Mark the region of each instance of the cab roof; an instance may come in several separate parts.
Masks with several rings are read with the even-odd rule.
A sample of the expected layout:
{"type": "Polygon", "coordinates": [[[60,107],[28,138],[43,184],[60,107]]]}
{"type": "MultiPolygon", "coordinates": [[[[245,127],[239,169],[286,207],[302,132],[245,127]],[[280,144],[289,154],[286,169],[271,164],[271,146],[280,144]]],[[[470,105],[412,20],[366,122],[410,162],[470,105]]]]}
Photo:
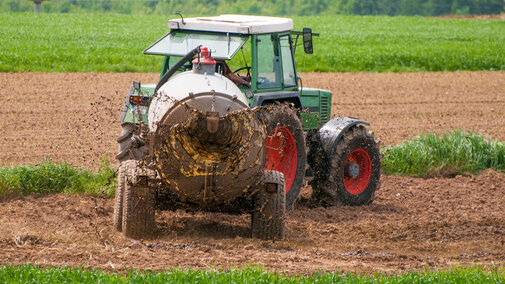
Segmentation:
{"type": "Polygon", "coordinates": [[[221,16],[209,17],[186,18],[184,19],[170,19],[167,24],[168,28],[173,29],[192,30],[216,32],[243,34],[259,34],[279,32],[289,31],[293,29],[293,23],[291,19],[287,18],[258,16],[236,15],[219,15],[221,16]]]}

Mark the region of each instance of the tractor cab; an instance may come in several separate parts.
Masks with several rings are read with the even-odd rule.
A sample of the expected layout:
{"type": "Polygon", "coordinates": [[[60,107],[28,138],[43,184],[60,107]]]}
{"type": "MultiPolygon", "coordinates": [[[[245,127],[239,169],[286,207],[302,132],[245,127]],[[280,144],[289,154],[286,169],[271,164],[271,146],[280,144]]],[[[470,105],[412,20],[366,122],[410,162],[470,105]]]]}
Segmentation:
{"type": "MultiPolygon", "coordinates": [[[[208,17],[168,20],[168,26],[171,31],[144,51],[145,54],[164,55],[165,59],[160,75],[165,74],[174,64],[194,48],[200,45],[205,46],[211,51],[212,57],[217,60],[216,72],[223,74],[236,83],[245,95],[250,107],[260,106],[273,101],[289,101],[297,107],[303,107],[294,59],[294,55],[299,37],[303,36],[303,44],[305,52],[312,53],[312,31],[306,27],[303,32],[292,31],[293,23],[291,19],[284,18],[234,15],[222,15],[217,17],[208,17]]],[[[185,64],[180,71],[185,71],[191,68],[192,64],[185,64]]]]}

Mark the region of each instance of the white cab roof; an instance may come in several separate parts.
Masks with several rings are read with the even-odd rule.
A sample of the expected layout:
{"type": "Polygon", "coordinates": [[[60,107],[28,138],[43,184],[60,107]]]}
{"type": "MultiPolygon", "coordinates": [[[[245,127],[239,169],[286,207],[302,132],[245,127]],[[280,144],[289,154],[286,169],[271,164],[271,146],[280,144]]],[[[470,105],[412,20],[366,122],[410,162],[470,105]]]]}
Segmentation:
{"type": "Polygon", "coordinates": [[[223,15],[219,16],[213,17],[184,18],[184,25],[182,19],[174,19],[167,21],[168,28],[177,29],[207,31],[246,34],[260,34],[267,33],[288,31],[293,29],[293,24],[292,20],[287,18],[255,16],[237,15],[223,15]]]}

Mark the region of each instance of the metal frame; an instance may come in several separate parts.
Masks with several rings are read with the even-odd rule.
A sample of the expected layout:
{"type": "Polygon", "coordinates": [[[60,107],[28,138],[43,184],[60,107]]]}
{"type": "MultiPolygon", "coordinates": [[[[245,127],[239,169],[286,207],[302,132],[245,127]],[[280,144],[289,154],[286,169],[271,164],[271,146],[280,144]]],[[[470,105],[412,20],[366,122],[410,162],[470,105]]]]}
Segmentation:
{"type": "Polygon", "coordinates": [[[273,88],[259,89],[257,84],[258,80],[258,75],[257,71],[259,70],[258,61],[258,43],[257,38],[260,34],[257,35],[255,34],[251,36],[252,49],[252,56],[251,89],[253,93],[262,93],[282,91],[288,90],[289,91],[298,91],[298,80],[295,80],[295,85],[286,86],[284,81],[283,58],[280,49],[280,38],[286,36],[287,36],[290,44],[291,58],[293,65],[294,75],[297,79],[297,74],[294,55],[294,51],[292,45],[292,40],[290,32],[284,32],[282,33],[271,33],[271,35],[275,36],[277,40],[277,47],[279,51],[279,55],[280,59],[279,64],[280,64],[279,69],[282,75],[280,79],[281,80],[281,84],[280,88],[273,88]]]}

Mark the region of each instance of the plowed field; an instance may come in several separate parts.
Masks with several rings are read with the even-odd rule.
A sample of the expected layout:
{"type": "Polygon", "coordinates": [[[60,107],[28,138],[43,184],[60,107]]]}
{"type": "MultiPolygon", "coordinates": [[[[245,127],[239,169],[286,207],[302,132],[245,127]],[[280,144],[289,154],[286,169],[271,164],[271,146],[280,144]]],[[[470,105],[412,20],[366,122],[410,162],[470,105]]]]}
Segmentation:
{"type": "MultiPolygon", "coordinates": [[[[123,237],[112,229],[112,200],[80,196],[56,195],[41,197],[31,196],[15,200],[0,201],[0,263],[98,267],[109,270],[140,269],[162,269],[176,266],[198,268],[238,266],[260,264],[268,269],[291,273],[309,273],[316,269],[367,272],[378,270],[389,272],[479,264],[505,264],[505,175],[488,170],[477,176],[466,175],[453,178],[422,179],[405,177],[383,176],[382,186],[373,205],[360,207],[312,208],[309,188],[304,189],[303,198],[296,210],[289,212],[287,222],[287,241],[269,242],[250,239],[250,216],[215,213],[162,212],[157,215],[158,228],[155,239],[134,242],[123,237]]],[[[0,73],[0,97],[2,101],[0,112],[0,165],[16,165],[50,158],[54,161],[65,161],[91,169],[96,169],[105,155],[112,160],[116,150],[115,139],[119,131],[118,115],[131,81],[156,82],[158,74],[48,73],[0,73]]],[[[457,72],[453,73],[366,73],[302,74],[304,86],[318,87],[331,90],[334,94],[332,107],[334,115],[354,116],[369,121],[382,144],[394,144],[423,132],[441,132],[453,129],[471,130],[505,141],[505,72],[457,72]]]]}

